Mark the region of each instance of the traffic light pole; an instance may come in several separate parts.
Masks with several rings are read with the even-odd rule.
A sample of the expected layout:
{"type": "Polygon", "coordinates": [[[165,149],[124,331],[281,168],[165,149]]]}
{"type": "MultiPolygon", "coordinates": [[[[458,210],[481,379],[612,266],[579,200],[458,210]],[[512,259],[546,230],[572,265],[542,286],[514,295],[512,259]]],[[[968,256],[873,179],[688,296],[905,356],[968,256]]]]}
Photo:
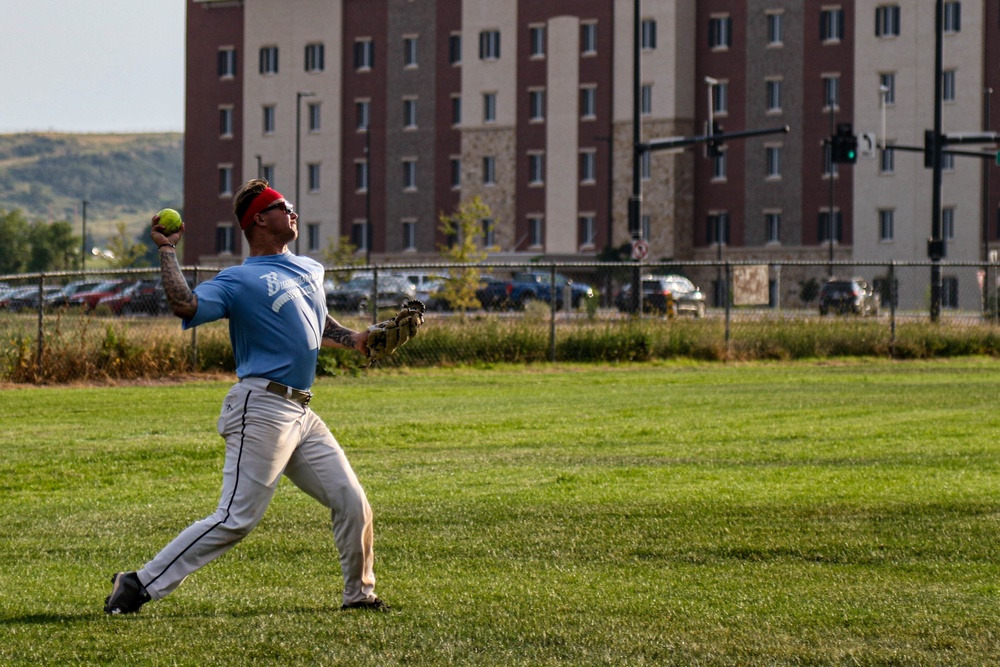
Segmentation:
{"type": "Polygon", "coordinates": [[[830,100],[830,134],[831,138],[830,149],[829,197],[829,204],[827,220],[828,266],[828,278],[833,278],[834,245],[833,238],[833,227],[835,200],[834,194],[837,157],[837,147],[835,143],[835,112],[836,105],[833,100],[830,100]]]}
{"type": "Polygon", "coordinates": [[[945,256],[945,248],[941,233],[942,166],[941,162],[943,62],[943,0],[936,0],[935,11],[935,50],[934,115],[933,141],[931,158],[933,162],[932,203],[932,222],[931,237],[928,244],[928,254],[931,261],[931,293],[930,318],[933,323],[940,319],[942,283],[940,260],[945,256]]]}

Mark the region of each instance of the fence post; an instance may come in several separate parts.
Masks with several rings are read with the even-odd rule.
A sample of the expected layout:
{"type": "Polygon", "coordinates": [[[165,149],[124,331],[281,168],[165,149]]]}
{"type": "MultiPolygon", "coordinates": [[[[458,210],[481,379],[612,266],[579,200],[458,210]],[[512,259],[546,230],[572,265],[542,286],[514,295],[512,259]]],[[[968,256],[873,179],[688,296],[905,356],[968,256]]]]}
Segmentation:
{"type": "Polygon", "coordinates": [[[550,268],[550,295],[550,353],[549,355],[551,363],[556,361],[556,328],[555,324],[557,308],[556,266],[554,262],[550,268]]]}
{"type": "Polygon", "coordinates": [[[895,315],[897,292],[896,285],[895,268],[896,264],[893,260],[889,266],[888,274],[889,278],[890,321],[890,357],[895,358],[896,329],[896,319],[895,315]]]}
{"type": "Polygon", "coordinates": [[[44,291],[45,273],[39,274],[38,289],[38,301],[37,316],[38,320],[37,335],[37,346],[36,373],[40,373],[43,359],[44,343],[44,320],[43,316],[44,310],[44,291]]]}
{"type": "Polygon", "coordinates": [[[731,272],[732,268],[728,260],[724,266],[724,281],[722,287],[722,296],[725,306],[725,334],[726,356],[729,357],[731,353],[731,302],[729,286],[731,282],[731,272]]]}

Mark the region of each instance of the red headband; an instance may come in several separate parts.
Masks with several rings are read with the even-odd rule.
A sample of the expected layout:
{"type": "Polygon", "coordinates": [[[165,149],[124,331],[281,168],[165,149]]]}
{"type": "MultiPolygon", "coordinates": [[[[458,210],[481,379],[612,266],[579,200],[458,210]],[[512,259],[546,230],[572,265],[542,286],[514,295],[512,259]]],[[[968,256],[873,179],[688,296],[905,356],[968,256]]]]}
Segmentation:
{"type": "Polygon", "coordinates": [[[283,195],[273,189],[268,187],[257,195],[243,215],[240,221],[241,230],[245,230],[253,221],[254,217],[270,204],[279,199],[284,199],[283,195]]]}

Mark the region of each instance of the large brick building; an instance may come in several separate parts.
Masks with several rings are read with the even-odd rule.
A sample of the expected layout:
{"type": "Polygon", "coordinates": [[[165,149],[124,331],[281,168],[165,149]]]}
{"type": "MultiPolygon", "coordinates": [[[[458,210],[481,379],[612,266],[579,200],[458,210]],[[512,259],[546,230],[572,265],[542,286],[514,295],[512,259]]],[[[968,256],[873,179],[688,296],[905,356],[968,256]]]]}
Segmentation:
{"type": "MultiPolygon", "coordinates": [[[[478,194],[492,209],[488,238],[502,257],[592,258],[605,247],[629,242],[628,203],[632,187],[633,0],[242,0],[188,0],[185,213],[191,224],[185,258],[189,262],[238,262],[244,244],[229,212],[233,187],[259,172],[295,201],[301,215],[299,252],[318,255],[345,236],[378,262],[437,259],[439,214],[478,194]]],[[[790,126],[790,132],[727,142],[720,157],[708,157],[703,148],[648,153],[642,162],[642,229],[654,259],[841,260],[924,259],[930,225],[931,179],[920,154],[881,150],[853,165],[832,164],[825,141],[838,123],[852,123],[855,132],[880,134],[884,116],[888,145],[918,146],[933,122],[934,4],[866,0],[645,0],[641,1],[640,88],[642,139],[701,134],[710,116],[728,131],[790,126]]],[[[945,1],[944,131],[971,131],[1000,125],[987,102],[1000,74],[1000,2],[945,1]]],[[[942,191],[950,259],[978,260],[1000,236],[996,170],[983,175],[980,159],[948,160],[942,191]]]]}

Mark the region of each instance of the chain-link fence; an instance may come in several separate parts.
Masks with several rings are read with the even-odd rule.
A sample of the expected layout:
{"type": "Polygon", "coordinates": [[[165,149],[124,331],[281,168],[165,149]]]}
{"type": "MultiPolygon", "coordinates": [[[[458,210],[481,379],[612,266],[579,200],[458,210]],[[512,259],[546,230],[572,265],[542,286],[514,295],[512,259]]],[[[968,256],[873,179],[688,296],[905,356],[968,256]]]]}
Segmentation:
{"type": "MultiPolygon", "coordinates": [[[[877,263],[733,262],[638,263],[566,263],[400,264],[328,269],[324,287],[330,313],[347,327],[361,328],[391,315],[405,298],[420,298],[429,308],[422,334],[385,364],[394,365],[579,360],[629,360],[672,357],[727,358],[791,358],[834,355],[930,356],[940,353],[997,353],[999,264],[904,262],[877,263]]],[[[225,321],[184,332],[170,311],[156,269],[0,276],[0,329],[6,349],[0,368],[0,378],[17,382],[55,382],[82,379],[156,377],[235,368],[225,321]]],[[[320,373],[360,366],[354,353],[323,350],[320,373]]],[[[188,267],[183,270],[191,286],[210,278],[218,269],[188,267]]]]}

